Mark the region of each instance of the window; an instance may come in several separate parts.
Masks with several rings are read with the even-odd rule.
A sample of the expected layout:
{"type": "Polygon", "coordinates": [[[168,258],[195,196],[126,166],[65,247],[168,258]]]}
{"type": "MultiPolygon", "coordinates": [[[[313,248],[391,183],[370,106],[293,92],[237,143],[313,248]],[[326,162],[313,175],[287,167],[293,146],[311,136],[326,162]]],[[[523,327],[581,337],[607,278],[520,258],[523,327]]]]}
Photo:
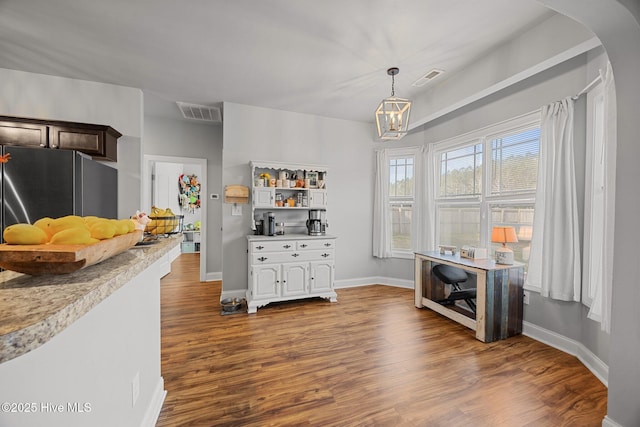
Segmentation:
{"type": "Polygon", "coordinates": [[[391,215],[392,231],[392,239],[391,248],[393,252],[411,252],[413,247],[412,240],[412,215],[415,198],[415,154],[411,154],[407,152],[403,152],[395,155],[391,155],[389,161],[389,207],[391,215]]]}
{"type": "Polygon", "coordinates": [[[539,114],[532,114],[436,145],[436,154],[440,169],[436,178],[436,243],[448,245],[486,247],[493,253],[499,246],[490,242],[492,226],[509,225],[514,226],[520,242],[508,245],[513,250],[516,261],[527,263],[530,249],[539,154],[539,114]]]}

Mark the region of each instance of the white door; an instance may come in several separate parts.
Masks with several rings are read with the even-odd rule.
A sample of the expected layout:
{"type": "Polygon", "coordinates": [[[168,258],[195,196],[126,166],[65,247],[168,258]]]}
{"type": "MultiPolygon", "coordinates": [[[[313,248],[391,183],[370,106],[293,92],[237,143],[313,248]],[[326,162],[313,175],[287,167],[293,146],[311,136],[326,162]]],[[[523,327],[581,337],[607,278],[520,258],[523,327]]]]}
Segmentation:
{"type": "Polygon", "coordinates": [[[174,163],[156,162],[155,169],[152,177],[153,181],[152,204],[159,208],[164,209],[169,208],[176,214],[180,213],[179,200],[179,177],[183,172],[184,164],[174,163]]]}
{"type": "Polygon", "coordinates": [[[330,291],[333,289],[334,273],[334,262],[331,261],[310,262],[310,293],[325,291],[330,291]]]}
{"type": "Polygon", "coordinates": [[[293,296],[304,295],[308,293],[307,287],[308,279],[307,277],[308,267],[307,263],[294,264],[292,263],[282,264],[282,296],[293,296]]]}
{"type": "Polygon", "coordinates": [[[256,266],[252,268],[253,296],[254,299],[269,298],[279,297],[280,275],[280,264],[274,265],[256,266]]]}

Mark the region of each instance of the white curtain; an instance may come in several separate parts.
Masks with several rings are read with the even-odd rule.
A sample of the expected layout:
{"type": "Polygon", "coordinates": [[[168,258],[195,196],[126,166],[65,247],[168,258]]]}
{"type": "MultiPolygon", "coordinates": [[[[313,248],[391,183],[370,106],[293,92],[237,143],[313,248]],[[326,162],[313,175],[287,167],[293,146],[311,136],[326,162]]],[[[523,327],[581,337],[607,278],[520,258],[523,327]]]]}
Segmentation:
{"type": "Polygon", "coordinates": [[[569,97],[563,100],[542,107],[539,165],[532,239],[527,284],[540,289],[542,296],[565,301],[580,301],[581,274],[577,202],[575,176],[573,140],[573,127],[574,109],[573,102],[569,97]]]}
{"type": "Polygon", "coordinates": [[[436,229],[435,218],[435,200],[434,187],[436,168],[436,161],[432,145],[428,145],[422,148],[418,156],[420,166],[416,168],[417,172],[416,181],[416,204],[414,222],[415,226],[413,230],[416,237],[415,247],[418,252],[430,251],[435,250],[435,233],[436,229]]]}
{"type": "Polygon", "coordinates": [[[376,162],[373,216],[373,256],[380,258],[388,258],[392,256],[391,243],[391,221],[389,209],[389,157],[387,148],[376,151],[376,162]]]}
{"type": "Polygon", "coordinates": [[[587,317],[601,322],[601,330],[610,333],[613,265],[613,249],[615,206],[615,178],[617,138],[616,123],[617,111],[616,106],[615,87],[611,65],[609,63],[606,71],[600,70],[600,74],[603,84],[604,124],[603,129],[604,149],[600,156],[600,160],[604,166],[604,175],[600,184],[603,192],[604,214],[604,223],[602,229],[602,257],[598,260],[590,260],[602,263],[597,270],[600,277],[592,277],[588,279],[599,282],[596,286],[596,292],[587,317]]]}

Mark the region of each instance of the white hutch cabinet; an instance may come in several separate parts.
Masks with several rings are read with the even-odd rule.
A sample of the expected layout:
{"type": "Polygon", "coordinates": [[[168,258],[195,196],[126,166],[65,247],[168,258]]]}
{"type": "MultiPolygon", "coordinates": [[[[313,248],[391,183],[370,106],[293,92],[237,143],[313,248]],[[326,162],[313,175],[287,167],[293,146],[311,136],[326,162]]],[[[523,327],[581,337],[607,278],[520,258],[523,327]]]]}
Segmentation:
{"type": "Polygon", "coordinates": [[[285,234],[273,236],[255,235],[248,235],[248,288],[246,294],[248,313],[255,313],[258,308],[273,302],[316,297],[324,298],[332,302],[337,302],[337,295],[334,289],[335,255],[336,237],[331,235],[313,236],[306,234],[305,223],[310,209],[328,209],[326,183],[327,168],[322,166],[271,162],[255,162],[250,163],[253,180],[252,191],[252,229],[255,229],[255,221],[261,219],[264,212],[273,212],[276,216],[276,222],[285,222],[285,234]],[[276,179],[276,186],[271,186],[270,179],[276,179]],[[288,182],[282,182],[285,177],[288,182]]]}

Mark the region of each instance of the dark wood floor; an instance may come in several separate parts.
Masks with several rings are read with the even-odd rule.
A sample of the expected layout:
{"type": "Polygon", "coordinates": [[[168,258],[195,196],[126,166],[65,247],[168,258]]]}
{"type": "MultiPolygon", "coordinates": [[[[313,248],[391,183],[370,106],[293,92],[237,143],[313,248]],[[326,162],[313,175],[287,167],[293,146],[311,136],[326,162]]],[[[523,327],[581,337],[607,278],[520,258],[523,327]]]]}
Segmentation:
{"type": "Polygon", "coordinates": [[[487,344],[477,341],[469,330],[427,309],[415,309],[411,290],[381,286],[371,286],[338,290],[338,303],[330,303],[320,299],[269,305],[251,316],[245,313],[222,316],[219,304],[221,282],[198,282],[198,254],[184,254],[173,263],[172,272],[162,280],[162,373],[168,393],[157,426],[537,426],[600,426],[606,412],[607,390],[576,358],[524,336],[487,344]]]}

